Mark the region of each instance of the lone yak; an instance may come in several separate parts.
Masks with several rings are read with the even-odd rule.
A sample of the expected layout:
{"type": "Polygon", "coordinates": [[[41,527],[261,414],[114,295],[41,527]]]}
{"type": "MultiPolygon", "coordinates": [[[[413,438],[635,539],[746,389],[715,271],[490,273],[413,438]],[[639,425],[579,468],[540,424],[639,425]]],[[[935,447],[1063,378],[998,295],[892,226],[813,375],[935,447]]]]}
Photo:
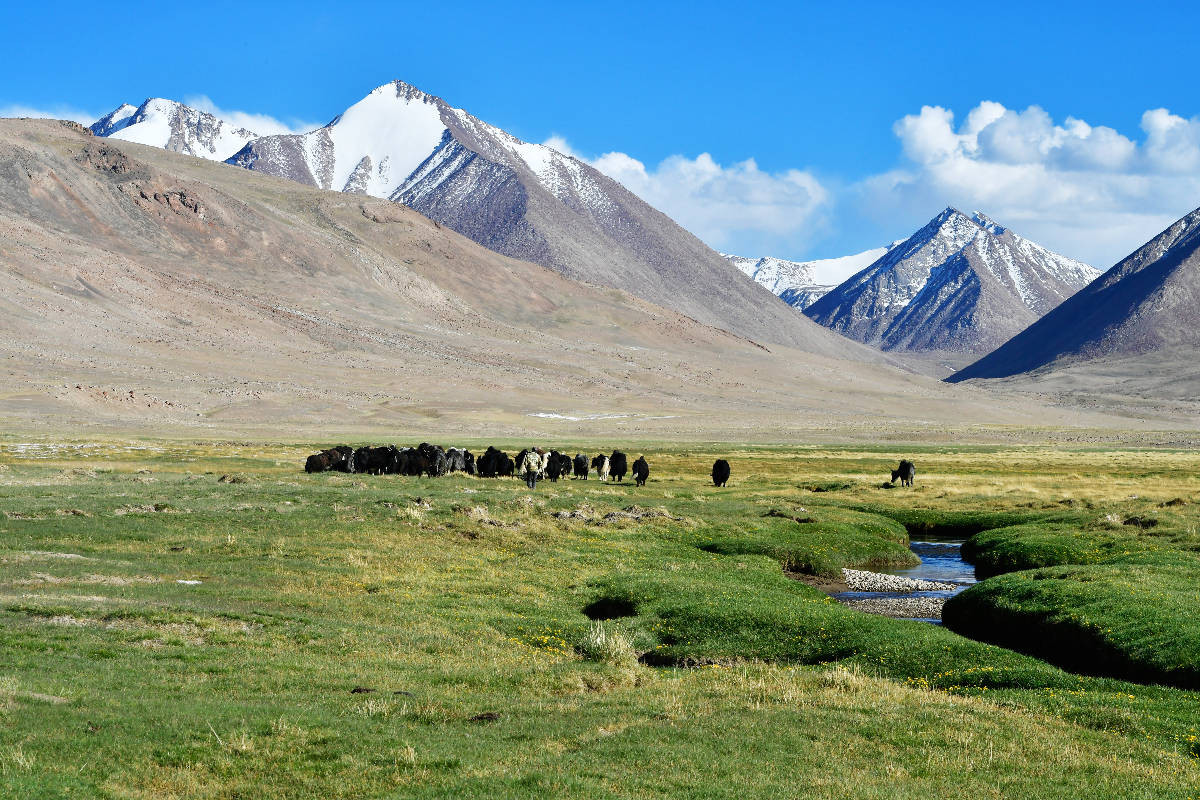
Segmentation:
{"type": "Polygon", "coordinates": [[[645,485],[648,479],[649,473],[649,467],[643,455],[639,457],[632,465],[632,473],[634,477],[636,485],[640,487],[645,485]]]}
{"type": "Polygon", "coordinates": [[[728,461],[724,459],[719,459],[715,461],[712,470],[712,477],[715,487],[724,487],[730,476],[730,466],[728,461]]]}
{"type": "Polygon", "coordinates": [[[909,487],[913,486],[913,482],[915,475],[915,467],[912,461],[906,460],[901,460],[897,469],[892,470],[891,475],[891,480],[894,484],[898,478],[901,482],[902,486],[909,487]]]}

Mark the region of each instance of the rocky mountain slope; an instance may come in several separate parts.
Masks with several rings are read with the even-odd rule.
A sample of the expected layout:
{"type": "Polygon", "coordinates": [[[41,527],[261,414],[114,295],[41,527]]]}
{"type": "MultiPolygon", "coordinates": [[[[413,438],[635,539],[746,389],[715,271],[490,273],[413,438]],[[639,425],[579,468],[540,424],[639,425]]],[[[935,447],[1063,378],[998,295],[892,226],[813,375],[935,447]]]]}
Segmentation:
{"type": "MultiPolygon", "coordinates": [[[[793,432],[881,426],[945,426],[947,421],[1019,422],[1028,410],[973,387],[955,387],[881,365],[842,360],[783,346],[767,348],[620,291],[573,281],[550,269],[495,253],[401,205],[365,196],[331,193],[215,162],[112,139],[95,138],[79,126],[46,120],[0,120],[0,358],[8,378],[0,389],[0,417],[6,430],[80,430],[87,426],[254,431],[273,436],[342,432],[368,438],[382,432],[474,431],[489,436],[550,432],[775,439],[793,432]]],[[[1048,411],[1052,420],[1074,419],[1074,413],[1048,411]]]]}
{"type": "Polygon", "coordinates": [[[171,151],[213,160],[223,161],[242,149],[247,143],[258,138],[257,133],[236,127],[210,114],[171,100],[152,98],[137,107],[124,103],[89,127],[95,135],[163,148],[171,151]]]}
{"type": "Polygon", "coordinates": [[[967,358],[988,352],[1042,316],[1099,274],[1090,266],[1059,255],[1021,237],[979,213],[969,216],[949,207],[919,231],[887,252],[883,257],[812,304],[804,311],[810,318],[849,337],[889,351],[949,354],[953,357],[967,358]]]}
{"type": "Polygon", "coordinates": [[[1200,390],[1200,208],[1186,215],[1065,302],[994,351],[948,378],[954,382],[975,378],[1000,378],[1029,374],[1038,384],[1136,393],[1150,392],[1163,396],[1196,399],[1200,390]]]}
{"type": "Polygon", "coordinates": [[[325,189],[388,198],[408,206],[496,252],[541,264],[572,278],[620,289],[748,338],[843,357],[866,357],[805,323],[689,233],[616,182],[586,164],[543,145],[525,142],[401,81],[379,87],[322,128],[302,135],[267,136],[253,140],[229,159],[229,163],[325,189]]]}
{"type": "Polygon", "coordinates": [[[877,248],[852,255],[837,258],[797,262],[773,257],[750,258],[727,254],[722,254],[727,260],[752,279],[796,309],[803,310],[854,274],[877,260],[890,250],[896,243],[889,247],[877,248]]]}

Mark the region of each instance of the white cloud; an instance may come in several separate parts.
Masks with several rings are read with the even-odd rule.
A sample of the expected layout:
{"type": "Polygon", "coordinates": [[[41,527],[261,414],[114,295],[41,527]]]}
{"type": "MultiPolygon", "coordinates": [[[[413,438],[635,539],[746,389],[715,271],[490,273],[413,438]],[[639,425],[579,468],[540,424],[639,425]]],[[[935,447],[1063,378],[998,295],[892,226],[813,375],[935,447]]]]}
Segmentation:
{"type": "Polygon", "coordinates": [[[72,120],[84,125],[90,125],[98,119],[100,115],[65,106],[56,106],[52,108],[35,108],[18,104],[0,107],[0,118],[40,118],[72,120]]]}
{"type": "Polygon", "coordinates": [[[265,114],[220,108],[208,97],[203,95],[185,97],[184,104],[213,115],[237,127],[243,128],[263,136],[270,135],[300,133],[308,132],[322,126],[322,123],[305,122],[293,119],[286,122],[265,114]]]}
{"type": "Polygon", "coordinates": [[[582,159],[621,184],[716,249],[731,251],[748,250],[747,255],[799,249],[824,221],[824,215],[831,198],[827,189],[810,173],[796,168],[774,174],[760,169],[753,158],[723,166],[705,152],[693,158],[674,154],[652,167],[623,152],[612,152],[588,159],[577,153],[561,135],[550,137],[545,144],[563,153],[582,159]]]}
{"type": "Polygon", "coordinates": [[[915,225],[947,204],[981,211],[1026,235],[1064,253],[1107,267],[1200,203],[1200,118],[1186,119],[1161,108],[1145,112],[1141,121],[1144,138],[1140,143],[1112,129],[1069,117],[1059,124],[1038,105],[1019,112],[990,101],[979,104],[956,129],[953,111],[929,105],[897,122],[893,129],[910,164],[861,182],[856,188],[861,204],[878,219],[901,217],[915,225]]]}

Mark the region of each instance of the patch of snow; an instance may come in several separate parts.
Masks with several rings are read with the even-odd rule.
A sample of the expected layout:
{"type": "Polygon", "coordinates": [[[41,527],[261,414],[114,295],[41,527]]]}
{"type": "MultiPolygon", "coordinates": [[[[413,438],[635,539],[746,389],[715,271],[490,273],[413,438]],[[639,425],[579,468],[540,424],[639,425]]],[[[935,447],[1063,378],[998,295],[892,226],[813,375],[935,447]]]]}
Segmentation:
{"type": "Polygon", "coordinates": [[[559,419],[571,421],[586,421],[597,420],[620,419],[636,416],[631,414],[596,414],[576,416],[568,415],[550,412],[536,412],[527,414],[527,416],[549,419],[559,419]]]}
{"type": "Polygon", "coordinates": [[[160,148],[213,160],[224,160],[232,156],[248,143],[259,137],[255,133],[232,125],[209,114],[171,100],[151,97],[131,113],[125,104],[91,127],[93,132],[99,135],[160,148]]]}
{"type": "Polygon", "coordinates": [[[351,106],[326,128],[333,143],[333,166],[330,187],[344,187],[356,167],[366,155],[379,167],[367,176],[364,188],[366,194],[379,197],[387,197],[432,154],[439,145],[446,128],[441,119],[441,110],[434,98],[412,90],[401,84],[389,83],[374,90],[362,100],[351,106]]]}

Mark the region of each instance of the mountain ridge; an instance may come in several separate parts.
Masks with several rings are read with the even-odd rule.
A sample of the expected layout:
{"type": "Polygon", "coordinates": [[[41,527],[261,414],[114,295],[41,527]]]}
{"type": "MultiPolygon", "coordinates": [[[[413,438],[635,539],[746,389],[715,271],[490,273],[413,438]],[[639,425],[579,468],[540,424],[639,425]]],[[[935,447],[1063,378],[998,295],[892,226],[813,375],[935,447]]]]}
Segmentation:
{"type": "Polygon", "coordinates": [[[1012,232],[979,212],[969,216],[949,206],[907,239],[895,245],[878,260],[804,309],[808,317],[849,337],[890,352],[955,354],[957,358],[989,352],[1064,300],[1099,274],[1092,267],[1052,252],[1012,232]]]}
{"type": "Polygon", "coordinates": [[[324,126],[308,133],[256,137],[226,159],[227,163],[321,188],[387,198],[406,205],[498,253],[544,265],[572,278],[620,289],[756,341],[858,360],[879,361],[878,355],[833,335],[807,320],[799,320],[788,306],[753,282],[691,234],[618,183],[583,162],[543,145],[524,142],[400,80],[379,86],[324,126]]]}
{"type": "MultiPolygon", "coordinates": [[[[486,430],[492,435],[526,435],[529,431],[701,437],[719,434],[755,440],[862,423],[936,426],[946,420],[1019,421],[1025,409],[975,389],[952,387],[881,364],[855,362],[784,347],[768,349],[622,291],[576,282],[550,269],[497,254],[401,205],[370,197],[333,193],[136,143],[93,138],[77,125],[41,120],[0,120],[0,231],[7,257],[0,265],[1,352],[11,379],[0,390],[0,415],[11,429],[48,426],[257,431],[274,436],[337,430],[364,437],[384,431],[486,430]]],[[[1079,415],[1048,411],[1065,422],[1079,415]]]]}
{"type": "Polygon", "coordinates": [[[171,151],[222,162],[244,147],[247,142],[258,138],[258,134],[234,125],[211,114],[175,101],[159,98],[149,98],[136,108],[126,102],[88,127],[94,135],[154,146],[171,151]]]}
{"type": "Polygon", "coordinates": [[[971,379],[1005,378],[1052,373],[1090,365],[1134,376],[1139,361],[1163,363],[1163,380],[1176,383],[1185,375],[1191,375],[1189,393],[1200,387],[1195,356],[1200,349],[1200,336],[1195,309],[1200,305],[1200,208],[1184,216],[1122,260],[1074,296],[986,356],[948,377],[952,383],[971,379]],[[1178,364],[1174,370],[1169,366],[1173,357],[1178,364]]]}

